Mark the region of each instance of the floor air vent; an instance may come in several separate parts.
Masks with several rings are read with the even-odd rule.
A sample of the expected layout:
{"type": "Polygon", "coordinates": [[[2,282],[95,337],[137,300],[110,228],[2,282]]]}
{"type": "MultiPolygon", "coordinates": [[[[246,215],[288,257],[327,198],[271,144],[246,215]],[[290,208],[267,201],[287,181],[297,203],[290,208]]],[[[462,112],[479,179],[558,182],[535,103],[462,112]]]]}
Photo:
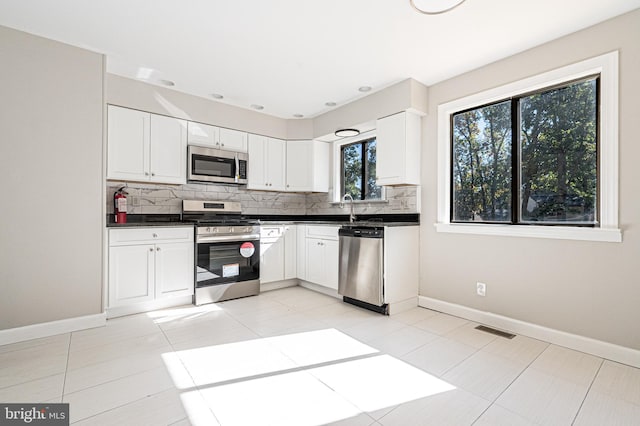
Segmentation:
{"type": "Polygon", "coordinates": [[[513,334],[502,331],[496,329],[481,325],[475,327],[475,329],[489,333],[502,337],[509,339],[511,339],[515,337],[515,335],[513,334]]]}

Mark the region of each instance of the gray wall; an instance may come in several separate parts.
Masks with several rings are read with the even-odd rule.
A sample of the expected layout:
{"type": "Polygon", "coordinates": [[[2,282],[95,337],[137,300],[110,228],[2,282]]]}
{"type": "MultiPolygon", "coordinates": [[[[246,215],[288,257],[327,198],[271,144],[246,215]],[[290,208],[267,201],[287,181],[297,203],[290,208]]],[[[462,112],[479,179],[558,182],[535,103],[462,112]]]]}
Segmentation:
{"type": "Polygon", "coordinates": [[[420,295],[429,297],[640,350],[640,242],[640,200],[638,188],[640,181],[638,123],[640,106],[640,9],[625,15],[433,86],[429,88],[429,112],[423,122],[425,131],[422,161],[423,171],[421,273],[420,295]],[[620,202],[619,221],[623,231],[623,243],[606,243],[437,233],[433,225],[437,219],[437,105],[611,51],[618,49],[620,53],[620,115],[619,119],[620,147],[620,202]],[[475,281],[488,283],[487,296],[482,298],[475,295],[475,281]]]}
{"type": "Polygon", "coordinates": [[[103,56],[80,49],[3,27],[0,27],[0,165],[0,179],[4,193],[1,199],[0,244],[0,329],[4,329],[93,314],[102,313],[102,253],[103,197],[102,164],[103,56]]]}

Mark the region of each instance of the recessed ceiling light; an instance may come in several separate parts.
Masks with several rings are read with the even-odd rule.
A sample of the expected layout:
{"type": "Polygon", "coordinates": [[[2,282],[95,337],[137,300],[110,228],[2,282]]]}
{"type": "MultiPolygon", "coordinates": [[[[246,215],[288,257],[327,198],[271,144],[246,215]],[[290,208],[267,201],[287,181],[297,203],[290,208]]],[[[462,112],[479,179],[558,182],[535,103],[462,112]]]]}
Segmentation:
{"type": "Polygon", "coordinates": [[[337,103],[335,102],[327,102],[326,101],[325,106],[329,107],[333,107],[337,105],[337,103]]]}
{"type": "Polygon", "coordinates": [[[250,107],[256,110],[263,110],[264,108],[264,106],[257,104],[254,104],[250,105],[250,107]]]}
{"type": "Polygon", "coordinates": [[[372,88],[369,86],[362,86],[357,89],[361,92],[367,92],[371,90],[372,88]]]}
{"type": "Polygon", "coordinates": [[[163,85],[171,87],[171,86],[175,86],[175,83],[173,81],[162,79],[161,78],[158,82],[163,85]]]}
{"type": "Polygon", "coordinates": [[[335,136],[340,137],[351,137],[356,136],[360,134],[360,131],[356,129],[340,129],[334,132],[335,136]]]}
{"type": "Polygon", "coordinates": [[[301,114],[295,113],[297,114],[293,114],[293,117],[298,118],[303,118],[304,116],[305,115],[301,114]]]}
{"type": "Polygon", "coordinates": [[[225,97],[222,95],[217,93],[214,93],[210,94],[211,97],[215,99],[222,99],[225,97]]]}

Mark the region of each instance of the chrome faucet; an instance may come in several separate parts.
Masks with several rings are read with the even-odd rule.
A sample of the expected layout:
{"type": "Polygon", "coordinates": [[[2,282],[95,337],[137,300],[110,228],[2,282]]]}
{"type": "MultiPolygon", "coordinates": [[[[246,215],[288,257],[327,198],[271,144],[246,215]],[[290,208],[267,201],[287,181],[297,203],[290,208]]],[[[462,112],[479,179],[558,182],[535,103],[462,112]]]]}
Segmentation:
{"type": "Polygon", "coordinates": [[[354,208],[354,201],[352,197],[349,193],[345,193],[340,204],[340,207],[343,208],[344,204],[344,202],[348,196],[349,200],[350,198],[350,210],[349,223],[353,223],[355,219],[354,208]]]}

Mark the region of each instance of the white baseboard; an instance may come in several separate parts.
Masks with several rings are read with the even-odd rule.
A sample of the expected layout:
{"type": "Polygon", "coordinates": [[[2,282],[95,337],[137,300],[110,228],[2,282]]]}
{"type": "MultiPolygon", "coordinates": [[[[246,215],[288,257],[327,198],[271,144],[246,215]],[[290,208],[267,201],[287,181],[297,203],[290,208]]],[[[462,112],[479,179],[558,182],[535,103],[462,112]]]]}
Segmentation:
{"type": "Polygon", "coordinates": [[[187,305],[193,305],[193,298],[192,294],[187,296],[184,296],[165,298],[135,304],[112,307],[107,308],[107,318],[112,318],[146,312],[178,306],[187,305]]]}
{"type": "Polygon", "coordinates": [[[267,283],[260,283],[260,292],[265,292],[284,288],[297,286],[299,282],[297,279],[289,279],[291,280],[286,280],[267,283]]]}
{"type": "Polygon", "coordinates": [[[530,323],[488,312],[423,296],[419,296],[419,306],[456,316],[516,334],[519,334],[597,356],[631,366],[640,368],[640,351],[598,340],[530,323]]]}
{"type": "Polygon", "coordinates": [[[104,326],[106,325],[106,313],[91,315],[60,320],[13,328],[11,329],[0,330],[0,345],[4,345],[14,343],[61,334],[75,331],[104,326]]]}
{"type": "Polygon", "coordinates": [[[342,296],[338,294],[337,290],[306,281],[300,280],[299,286],[330,296],[340,299],[342,299],[342,296]]]}
{"type": "Polygon", "coordinates": [[[389,312],[390,316],[404,312],[418,306],[418,297],[412,297],[412,298],[402,301],[391,303],[388,304],[389,312]]]}

